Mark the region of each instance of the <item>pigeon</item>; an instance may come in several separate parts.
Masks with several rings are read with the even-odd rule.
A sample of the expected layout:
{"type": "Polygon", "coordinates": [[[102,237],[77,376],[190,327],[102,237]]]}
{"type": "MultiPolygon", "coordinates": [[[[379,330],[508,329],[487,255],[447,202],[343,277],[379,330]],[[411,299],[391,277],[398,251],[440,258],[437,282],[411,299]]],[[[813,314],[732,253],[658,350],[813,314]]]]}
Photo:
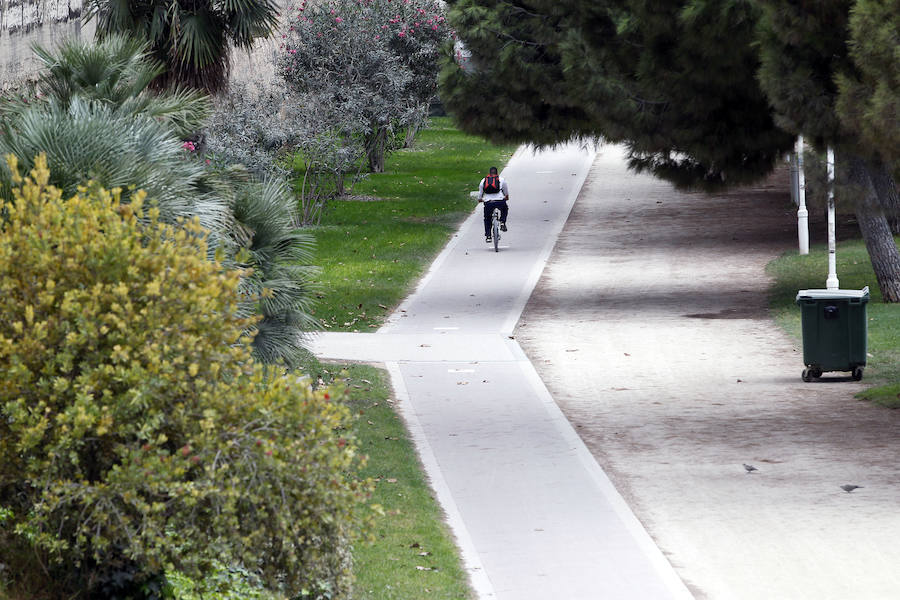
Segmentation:
{"type": "Polygon", "coordinates": [[[753,471],[758,471],[758,470],[755,466],[746,464],[744,462],[743,466],[747,472],[749,474],[755,472],[753,471]]]}
{"type": "Polygon", "coordinates": [[[856,489],[862,488],[863,486],[854,485],[850,484],[844,484],[846,485],[842,485],[839,487],[845,491],[845,492],[849,493],[856,489]]]}

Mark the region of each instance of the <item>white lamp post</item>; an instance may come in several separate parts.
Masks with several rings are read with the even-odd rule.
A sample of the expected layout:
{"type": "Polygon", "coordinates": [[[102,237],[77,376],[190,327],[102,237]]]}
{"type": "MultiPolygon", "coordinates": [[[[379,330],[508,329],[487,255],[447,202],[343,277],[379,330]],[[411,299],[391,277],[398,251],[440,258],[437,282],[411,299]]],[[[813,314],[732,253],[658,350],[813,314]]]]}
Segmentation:
{"type": "Polygon", "coordinates": [[[835,174],[834,153],[833,149],[830,145],[827,150],[827,167],[828,187],[827,200],[828,222],[828,277],[826,281],[826,290],[839,290],[839,281],[836,274],[836,250],[835,227],[835,213],[834,184],[835,174]]]}
{"type": "Polygon", "coordinates": [[[798,225],[799,255],[807,255],[809,251],[808,212],[806,205],[805,186],[805,178],[803,162],[803,151],[804,145],[803,136],[799,135],[796,142],[795,150],[797,162],[797,175],[798,183],[797,188],[798,214],[797,212],[798,225]]]}

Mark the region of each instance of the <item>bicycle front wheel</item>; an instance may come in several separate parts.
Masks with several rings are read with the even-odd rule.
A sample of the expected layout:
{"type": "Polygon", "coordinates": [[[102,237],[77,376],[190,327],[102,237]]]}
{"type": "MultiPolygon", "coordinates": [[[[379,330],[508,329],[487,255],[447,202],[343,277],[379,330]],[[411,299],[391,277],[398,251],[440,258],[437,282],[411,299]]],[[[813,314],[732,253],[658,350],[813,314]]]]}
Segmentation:
{"type": "Polygon", "coordinates": [[[494,248],[495,252],[499,252],[499,241],[500,237],[499,224],[497,219],[494,219],[492,226],[492,236],[494,248]]]}

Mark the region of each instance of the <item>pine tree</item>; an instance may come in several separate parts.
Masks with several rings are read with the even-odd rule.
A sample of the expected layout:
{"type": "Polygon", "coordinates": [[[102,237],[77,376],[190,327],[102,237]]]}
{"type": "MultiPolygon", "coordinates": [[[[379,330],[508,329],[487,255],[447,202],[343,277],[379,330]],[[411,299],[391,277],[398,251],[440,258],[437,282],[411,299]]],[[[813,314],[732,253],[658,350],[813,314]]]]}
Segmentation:
{"type": "Polygon", "coordinates": [[[486,0],[453,1],[450,15],[463,43],[456,63],[444,66],[441,95],[446,106],[457,116],[464,128],[498,141],[554,143],[574,137],[598,136],[628,145],[632,167],[648,170],[683,187],[718,187],[756,180],[771,171],[776,160],[790,148],[791,137],[775,125],[766,99],[754,77],[759,62],[752,45],[758,11],[752,2],[683,2],[562,0],[504,3],[486,0]]]}

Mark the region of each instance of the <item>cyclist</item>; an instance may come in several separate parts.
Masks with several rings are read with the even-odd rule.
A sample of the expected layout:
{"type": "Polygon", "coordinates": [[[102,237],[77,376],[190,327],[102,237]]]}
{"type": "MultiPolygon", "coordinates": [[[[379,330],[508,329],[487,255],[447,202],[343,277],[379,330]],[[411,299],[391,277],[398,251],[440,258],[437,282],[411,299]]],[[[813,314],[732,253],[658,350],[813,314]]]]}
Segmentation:
{"type": "Polygon", "coordinates": [[[490,167],[488,175],[482,179],[479,185],[479,195],[478,202],[484,202],[484,218],[485,240],[488,244],[492,242],[491,230],[493,209],[500,208],[500,231],[507,231],[508,202],[509,198],[507,181],[498,175],[497,167],[490,167]]]}

